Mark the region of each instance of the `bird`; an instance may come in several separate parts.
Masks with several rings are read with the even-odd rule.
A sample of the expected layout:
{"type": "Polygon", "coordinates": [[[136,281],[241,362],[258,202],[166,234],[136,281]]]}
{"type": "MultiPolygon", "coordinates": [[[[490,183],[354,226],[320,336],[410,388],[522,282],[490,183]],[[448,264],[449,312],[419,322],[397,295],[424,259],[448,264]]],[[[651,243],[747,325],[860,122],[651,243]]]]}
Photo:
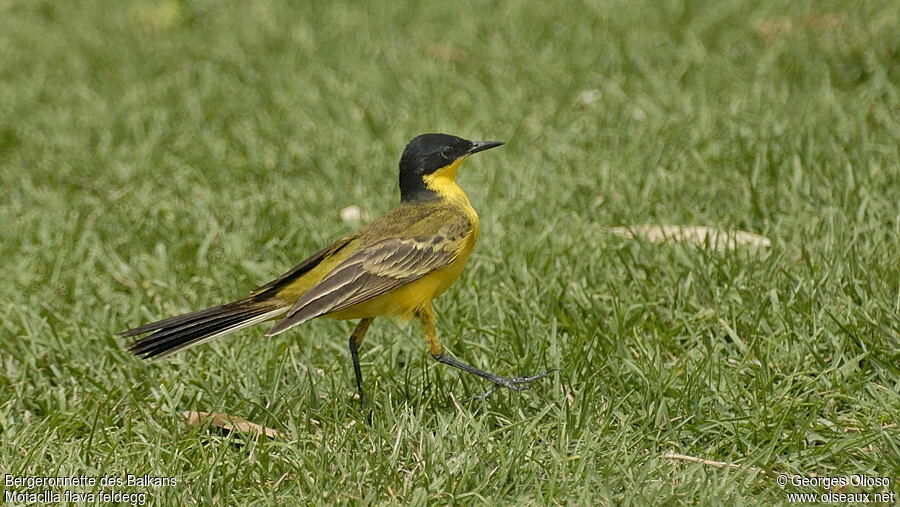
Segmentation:
{"type": "Polygon", "coordinates": [[[417,136],[406,145],[399,162],[400,203],[383,216],[344,236],[310,256],[276,279],[252,291],[249,296],[233,302],[161,320],[123,331],[120,335],[136,338],[130,346],[130,352],[145,359],[158,359],[258,323],[278,319],[264,336],[274,336],[318,317],[358,321],[348,340],[360,404],[367,405],[359,360],[359,349],[373,320],[379,317],[416,318],[421,326],[430,355],[437,361],[490,381],[494,385],[483,397],[502,387],[517,391],[529,389],[532,382],[547,377],[553,370],[530,376],[503,377],[464,363],[445,351],[439,339],[432,300],[442,294],[457,280],[467,263],[479,236],[479,218],[466,194],[456,181],[457,172],[463,162],[472,155],[501,146],[504,142],[490,141],[475,142],[449,134],[428,133],[417,136]]]}

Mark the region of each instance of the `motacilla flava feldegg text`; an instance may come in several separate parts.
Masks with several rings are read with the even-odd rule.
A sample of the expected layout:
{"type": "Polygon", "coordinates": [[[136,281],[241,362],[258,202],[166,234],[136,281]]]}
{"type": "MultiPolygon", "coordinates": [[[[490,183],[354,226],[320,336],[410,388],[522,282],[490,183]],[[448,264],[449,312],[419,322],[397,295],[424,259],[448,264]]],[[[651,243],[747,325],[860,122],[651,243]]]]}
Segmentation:
{"type": "Polygon", "coordinates": [[[129,350],[145,358],[159,358],[263,321],[281,318],[265,335],[272,336],[315,318],[361,319],[348,340],[361,403],[365,404],[358,350],[372,321],[381,316],[416,317],[422,326],[431,355],[436,360],[514,390],[526,389],[529,383],[547,376],[548,372],[528,377],[506,378],[470,366],[445,353],[439,341],[431,301],[446,290],[460,275],[475,245],[479,230],[478,217],[463,189],[456,182],[457,169],[470,155],[502,145],[498,142],[475,142],[445,134],[422,134],[408,143],[400,160],[400,204],[385,215],[311,256],[277,279],[255,290],[245,299],[147,324],[121,333],[124,337],[152,333],[135,341],[129,350]]]}

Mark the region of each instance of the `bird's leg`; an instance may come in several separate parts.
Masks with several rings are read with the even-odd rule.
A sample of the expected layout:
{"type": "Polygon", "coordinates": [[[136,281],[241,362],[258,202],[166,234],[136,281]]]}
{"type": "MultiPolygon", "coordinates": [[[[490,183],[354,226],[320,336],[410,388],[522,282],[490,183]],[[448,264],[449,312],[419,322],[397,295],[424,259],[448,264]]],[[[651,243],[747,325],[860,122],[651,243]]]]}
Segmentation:
{"type": "Polygon", "coordinates": [[[365,318],[361,320],[352,333],[349,339],[349,347],[353,364],[357,387],[361,405],[364,408],[366,404],[366,399],[363,388],[363,383],[361,370],[359,362],[358,349],[363,341],[368,328],[374,319],[372,318],[365,318]]]}
{"type": "MultiPolygon", "coordinates": [[[[424,331],[431,355],[437,361],[483,378],[492,382],[497,386],[505,387],[517,391],[530,389],[530,383],[548,376],[553,370],[546,371],[533,376],[508,378],[484,371],[462,362],[444,352],[437,336],[435,317],[430,304],[416,313],[424,331]]],[[[493,389],[482,396],[486,397],[493,393],[493,389]]]]}

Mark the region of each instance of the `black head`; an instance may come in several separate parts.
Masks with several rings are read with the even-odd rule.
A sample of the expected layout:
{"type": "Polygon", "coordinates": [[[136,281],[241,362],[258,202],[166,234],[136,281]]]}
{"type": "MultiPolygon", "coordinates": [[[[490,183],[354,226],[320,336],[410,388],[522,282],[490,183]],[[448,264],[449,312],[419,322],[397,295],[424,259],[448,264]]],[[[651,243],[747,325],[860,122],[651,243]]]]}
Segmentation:
{"type": "Polygon", "coordinates": [[[428,188],[424,177],[444,168],[452,165],[459,160],[472,154],[502,145],[502,142],[474,142],[458,137],[446,134],[430,134],[418,135],[407,144],[400,161],[400,181],[401,201],[406,201],[428,199],[437,197],[434,191],[428,188]]]}

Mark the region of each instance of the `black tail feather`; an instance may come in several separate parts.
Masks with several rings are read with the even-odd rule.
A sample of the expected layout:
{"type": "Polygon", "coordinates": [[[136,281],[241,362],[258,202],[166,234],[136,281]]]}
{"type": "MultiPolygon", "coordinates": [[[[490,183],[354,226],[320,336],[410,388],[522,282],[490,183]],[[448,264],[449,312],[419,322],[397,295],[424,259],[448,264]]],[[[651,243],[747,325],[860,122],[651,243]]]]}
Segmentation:
{"type": "Polygon", "coordinates": [[[146,324],[142,326],[120,332],[120,336],[133,336],[143,334],[155,330],[166,328],[171,328],[188,322],[195,321],[202,317],[207,317],[219,315],[233,311],[241,307],[243,302],[236,302],[223,305],[181,315],[146,324]]]}
{"type": "Polygon", "coordinates": [[[153,333],[137,340],[129,347],[131,352],[144,358],[159,358],[260,321],[275,317],[288,309],[270,304],[266,305],[246,300],[178,316],[152,323],[122,332],[122,336],[133,336],[153,331],[153,333]]]}
{"type": "MultiPolygon", "coordinates": [[[[236,318],[245,317],[249,318],[256,315],[258,311],[251,309],[230,313],[226,313],[209,317],[200,317],[195,320],[185,322],[184,324],[176,325],[159,329],[151,335],[139,341],[143,341],[152,336],[155,342],[159,343],[170,337],[174,338],[196,330],[210,330],[217,325],[224,324],[224,321],[236,318]]],[[[137,348],[136,344],[132,349],[137,348]]]]}
{"type": "Polygon", "coordinates": [[[246,316],[222,316],[212,321],[208,321],[201,325],[191,326],[176,330],[162,330],[135,342],[130,349],[132,353],[150,358],[180,349],[194,341],[226,329],[230,326],[246,321],[246,316]]]}

